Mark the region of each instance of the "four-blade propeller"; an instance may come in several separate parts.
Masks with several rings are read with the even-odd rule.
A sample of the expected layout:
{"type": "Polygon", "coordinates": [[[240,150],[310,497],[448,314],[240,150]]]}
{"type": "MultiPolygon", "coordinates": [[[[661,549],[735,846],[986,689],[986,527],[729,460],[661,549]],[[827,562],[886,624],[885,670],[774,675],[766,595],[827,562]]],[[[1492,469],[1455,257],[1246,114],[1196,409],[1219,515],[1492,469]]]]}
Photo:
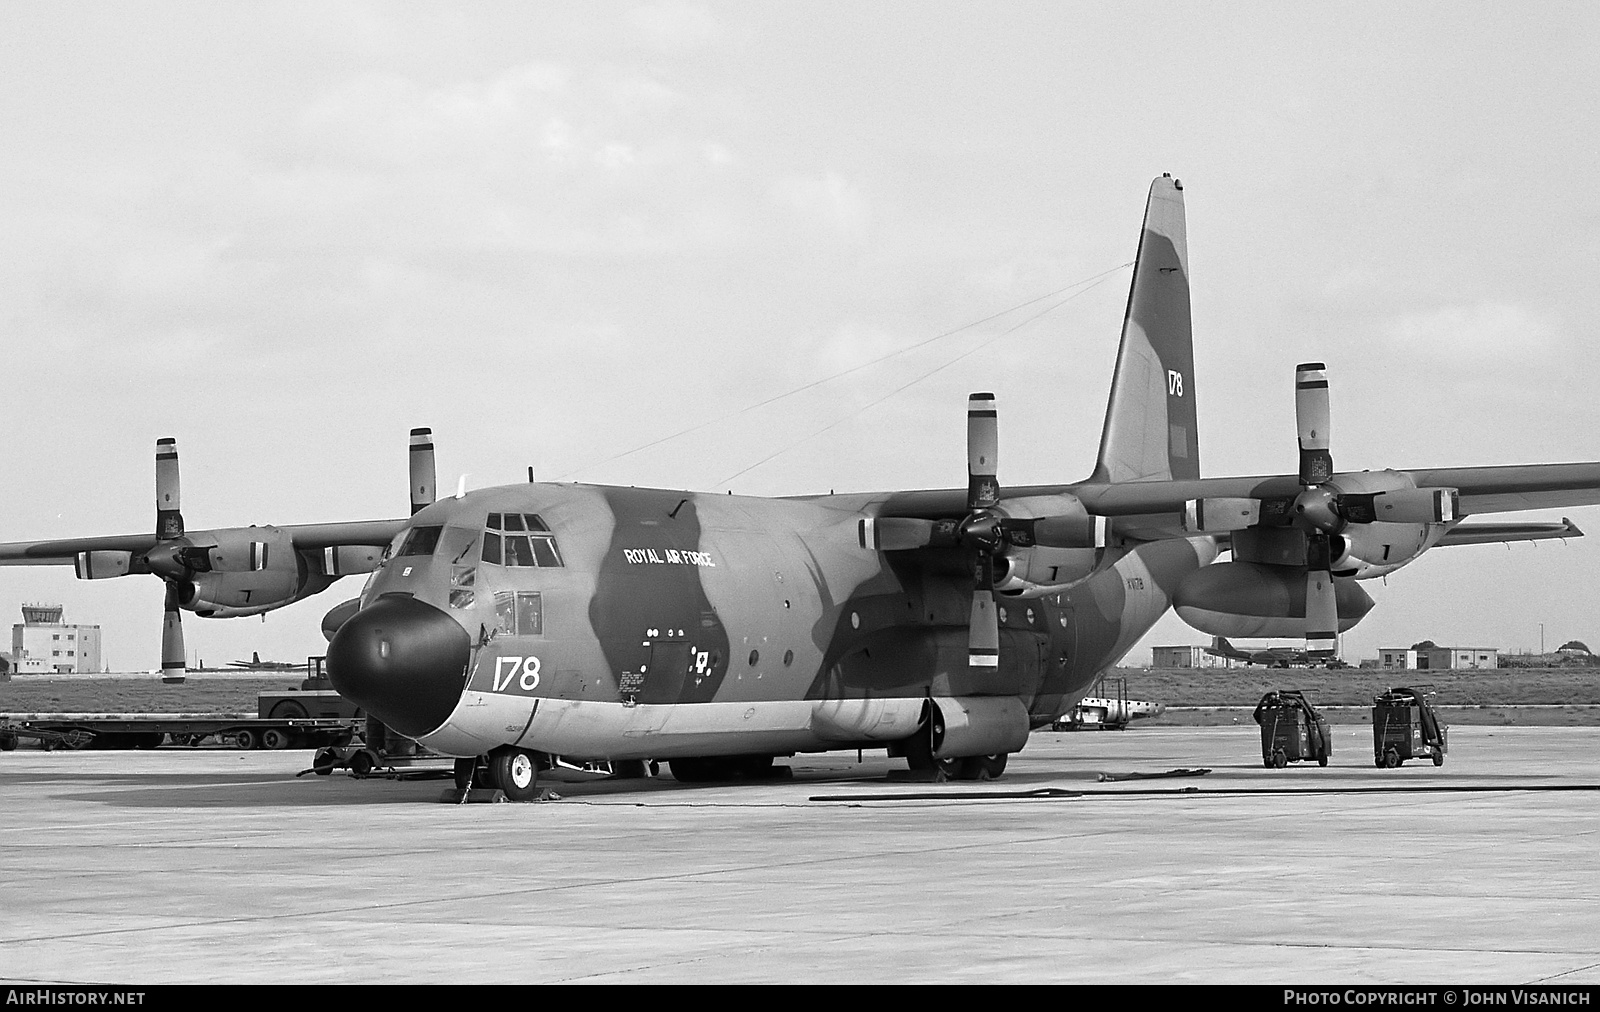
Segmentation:
{"type": "Polygon", "coordinates": [[[193,552],[180,544],[185,532],[181,509],[179,462],[175,438],[164,438],[157,441],[155,459],[156,481],[156,546],[145,556],[150,569],[164,581],[165,589],[162,634],[162,674],[164,682],[181,682],[185,679],[186,657],[179,607],[185,587],[192,587],[189,580],[192,571],[185,556],[193,552]]]}
{"type": "MultiPolygon", "coordinates": [[[[155,488],[156,512],[154,544],[141,555],[136,552],[103,550],[80,552],[75,560],[79,578],[98,579],[148,571],[165,583],[161,648],[163,681],[184,682],[187,666],[180,610],[196,606],[197,578],[210,573],[248,574],[268,569],[270,555],[279,569],[283,564],[280,552],[294,549],[292,542],[251,528],[188,534],[181,510],[180,470],[176,440],[170,437],[157,440],[155,454],[155,488]]],[[[435,464],[431,428],[418,428],[411,431],[409,461],[412,514],[435,501],[435,464]]],[[[342,575],[331,561],[326,576],[342,575]]]]}
{"type": "Polygon", "coordinates": [[[969,625],[969,668],[980,674],[992,674],[999,666],[999,638],[997,566],[1008,550],[1040,548],[1097,549],[1104,547],[1108,531],[1104,519],[1078,514],[1016,517],[1007,513],[1008,508],[1045,502],[1059,508],[1059,500],[1015,500],[1002,507],[998,477],[998,432],[996,402],[994,394],[985,392],[969,396],[967,426],[967,460],[969,476],[965,516],[959,520],[904,517],[863,518],[859,523],[860,546],[869,550],[898,551],[925,548],[961,549],[969,553],[974,582],[969,625]]]}
{"type": "Polygon", "coordinates": [[[1306,580],[1306,650],[1315,656],[1331,656],[1336,648],[1338,617],[1334,586],[1335,560],[1353,550],[1341,534],[1353,526],[1377,523],[1430,524],[1457,519],[1457,492],[1453,489],[1403,487],[1374,492],[1351,492],[1340,487],[1333,470],[1329,392],[1326,365],[1316,362],[1297,365],[1295,399],[1299,451],[1298,482],[1301,487],[1297,494],[1257,498],[1210,498],[1190,500],[1186,505],[1185,529],[1206,533],[1235,532],[1257,527],[1295,527],[1304,532],[1306,580]]]}

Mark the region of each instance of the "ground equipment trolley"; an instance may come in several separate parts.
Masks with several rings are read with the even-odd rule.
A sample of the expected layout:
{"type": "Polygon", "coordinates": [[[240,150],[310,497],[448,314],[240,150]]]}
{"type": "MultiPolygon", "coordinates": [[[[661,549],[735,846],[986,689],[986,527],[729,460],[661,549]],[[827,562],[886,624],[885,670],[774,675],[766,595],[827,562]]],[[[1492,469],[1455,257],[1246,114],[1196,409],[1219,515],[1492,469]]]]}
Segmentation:
{"type": "Polygon", "coordinates": [[[1260,725],[1263,763],[1268,768],[1284,768],[1288,762],[1314,759],[1322,766],[1326,766],[1332,751],[1331,733],[1327,722],[1299,690],[1274,690],[1263,696],[1254,712],[1254,719],[1260,725]]]}
{"type": "Polygon", "coordinates": [[[1390,689],[1375,698],[1372,713],[1375,766],[1395,769],[1408,759],[1431,758],[1434,766],[1442,766],[1447,750],[1447,725],[1437,717],[1430,700],[1432,693],[1404,687],[1390,689]]]}

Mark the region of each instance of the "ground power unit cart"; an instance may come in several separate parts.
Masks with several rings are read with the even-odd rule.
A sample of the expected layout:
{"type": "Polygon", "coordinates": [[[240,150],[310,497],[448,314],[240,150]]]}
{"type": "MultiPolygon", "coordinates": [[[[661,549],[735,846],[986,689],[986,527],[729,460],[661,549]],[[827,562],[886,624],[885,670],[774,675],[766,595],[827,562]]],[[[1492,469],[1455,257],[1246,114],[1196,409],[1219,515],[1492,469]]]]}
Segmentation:
{"type": "Polygon", "coordinates": [[[1447,725],[1437,717],[1429,698],[1433,693],[1403,687],[1392,688],[1375,698],[1372,713],[1375,766],[1395,769],[1408,759],[1430,758],[1435,766],[1442,766],[1447,750],[1447,725]]]}
{"type": "Polygon", "coordinates": [[[1260,725],[1263,763],[1268,768],[1284,768],[1290,761],[1313,760],[1325,767],[1332,752],[1331,733],[1327,722],[1299,690],[1274,690],[1264,695],[1253,713],[1254,719],[1260,725]]]}

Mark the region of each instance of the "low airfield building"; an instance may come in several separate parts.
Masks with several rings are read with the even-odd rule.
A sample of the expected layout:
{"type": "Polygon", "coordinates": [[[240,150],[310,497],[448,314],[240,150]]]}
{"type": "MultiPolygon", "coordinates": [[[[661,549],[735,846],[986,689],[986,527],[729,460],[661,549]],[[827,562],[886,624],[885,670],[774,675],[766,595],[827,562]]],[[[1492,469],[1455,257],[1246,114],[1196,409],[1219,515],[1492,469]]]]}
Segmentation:
{"type": "Polygon", "coordinates": [[[1448,647],[1436,646],[1429,648],[1379,648],[1379,667],[1386,669],[1419,670],[1478,669],[1491,669],[1499,667],[1499,649],[1492,647],[1448,647]]]}
{"type": "Polygon", "coordinates": [[[1152,668],[1212,668],[1233,666],[1228,659],[1209,654],[1203,646],[1184,645],[1186,646],[1156,646],[1152,648],[1152,668]]]}

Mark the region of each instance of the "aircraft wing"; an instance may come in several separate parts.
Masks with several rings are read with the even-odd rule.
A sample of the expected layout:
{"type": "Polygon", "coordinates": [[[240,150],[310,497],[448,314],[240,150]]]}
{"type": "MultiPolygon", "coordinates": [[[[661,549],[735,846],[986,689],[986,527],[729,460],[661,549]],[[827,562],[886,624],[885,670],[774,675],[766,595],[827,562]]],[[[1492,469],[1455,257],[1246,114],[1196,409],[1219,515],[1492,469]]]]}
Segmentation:
{"type": "MultiPolygon", "coordinates": [[[[1144,540],[1191,536],[1182,523],[1187,501],[1208,498],[1292,498],[1303,489],[1296,474],[1007,487],[1002,498],[1067,494],[1077,496],[1091,514],[1115,518],[1118,535],[1144,540]]],[[[1600,462],[1403,470],[1419,488],[1440,487],[1458,489],[1461,515],[1600,505],[1600,462]]],[[[933,519],[958,519],[967,514],[965,489],[944,489],[884,493],[862,497],[881,503],[881,515],[933,519]]],[[[1443,545],[1580,536],[1575,527],[1523,524],[1458,528],[1460,536],[1446,536],[1443,545]]]]}
{"type": "MultiPolygon", "coordinates": [[[[1457,488],[1461,515],[1600,505],[1600,462],[1414,470],[1402,471],[1420,488],[1457,488]]],[[[1059,489],[1077,495],[1092,514],[1119,517],[1118,532],[1141,538],[1180,536],[1183,532],[1182,515],[1188,499],[1292,497],[1301,490],[1296,475],[1280,475],[1174,481],[1154,481],[1080,485],[1059,489]]],[[[1512,525],[1458,527],[1459,537],[1447,536],[1442,544],[1458,544],[1578,536],[1582,533],[1565,525],[1512,525]]]]}
{"type": "Polygon", "coordinates": [[[157,541],[153,534],[117,536],[6,543],[0,545],[0,565],[11,566],[55,565],[72,565],[78,553],[88,551],[120,551],[133,553],[137,557],[149,551],[157,541]]]}
{"type": "Polygon", "coordinates": [[[1559,539],[1584,536],[1584,532],[1569,519],[1564,518],[1559,522],[1492,523],[1462,524],[1450,530],[1439,542],[1439,546],[1503,543],[1551,539],[1559,539]]]}
{"type": "MultiPolygon", "coordinates": [[[[1462,515],[1595,505],[1600,505],[1600,462],[1409,470],[1398,472],[1409,476],[1419,488],[1456,488],[1459,492],[1459,505],[1462,515]]],[[[1296,475],[1280,475],[1174,481],[1148,481],[1070,486],[1059,489],[1077,495],[1093,513],[1109,516],[1129,516],[1143,514],[1182,513],[1186,500],[1204,498],[1293,496],[1301,490],[1296,475]]]]}
{"type": "Polygon", "coordinates": [[[1407,471],[1419,487],[1453,487],[1460,491],[1459,505],[1463,514],[1474,514],[1571,507],[1600,504],[1600,462],[1584,463],[1520,465],[1407,471]]]}
{"type": "MultiPolygon", "coordinates": [[[[154,534],[129,535],[5,543],[0,545],[0,566],[73,565],[78,553],[94,551],[116,551],[133,553],[136,561],[156,545],[154,534]]],[[[382,520],[284,526],[277,529],[290,535],[297,550],[316,550],[345,545],[385,546],[406,525],[407,520],[382,520]]],[[[145,573],[150,571],[137,561],[129,572],[145,573]]]]}

